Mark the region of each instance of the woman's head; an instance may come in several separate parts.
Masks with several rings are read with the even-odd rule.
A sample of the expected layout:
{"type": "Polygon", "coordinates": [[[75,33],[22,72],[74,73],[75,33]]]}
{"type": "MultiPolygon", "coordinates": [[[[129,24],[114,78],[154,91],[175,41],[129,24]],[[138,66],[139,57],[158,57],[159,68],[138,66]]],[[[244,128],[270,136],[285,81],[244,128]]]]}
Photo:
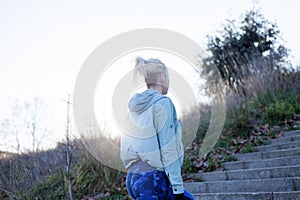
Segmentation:
{"type": "Polygon", "coordinates": [[[154,59],[152,58],[148,60],[146,60],[140,57],[136,57],[136,62],[135,69],[138,74],[143,76],[148,89],[154,89],[159,90],[163,95],[167,94],[169,86],[169,77],[168,70],[164,63],[163,63],[158,59],[154,59]]]}

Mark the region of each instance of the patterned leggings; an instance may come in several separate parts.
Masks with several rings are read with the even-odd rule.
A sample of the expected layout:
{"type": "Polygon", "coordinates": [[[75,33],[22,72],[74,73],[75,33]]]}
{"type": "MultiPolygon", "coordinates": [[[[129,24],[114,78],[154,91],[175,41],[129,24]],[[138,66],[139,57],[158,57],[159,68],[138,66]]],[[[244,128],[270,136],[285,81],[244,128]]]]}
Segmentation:
{"type": "MultiPolygon", "coordinates": [[[[130,171],[127,175],[126,182],[126,186],[129,194],[133,199],[138,200],[171,200],[175,199],[175,196],[173,195],[172,188],[168,179],[164,171],[161,171],[155,170],[154,171],[135,173],[131,173],[130,171]]],[[[192,194],[185,190],[184,191],[185,200],[194,200],[194,198],[192,194]]]]}

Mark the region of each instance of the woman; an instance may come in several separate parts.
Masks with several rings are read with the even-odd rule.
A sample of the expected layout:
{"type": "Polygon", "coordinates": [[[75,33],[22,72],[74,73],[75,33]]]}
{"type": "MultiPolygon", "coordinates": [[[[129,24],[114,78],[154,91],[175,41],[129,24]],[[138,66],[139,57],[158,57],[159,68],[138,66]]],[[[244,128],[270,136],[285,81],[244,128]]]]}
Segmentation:
{"type": "Polygon", "coordinates": [[[126,181],[126,186],[129,194],[133,199],[146,200],[159,199],[164,200],[168,199],[173,200],[194,199],[192,195],[183,188],[183,182],[181,174],[181,167],[183,160],[183,151],[181,127],[177,118],[176,111],[171,99],[165,96],[167,94],[169,86],[169,77],[167,68],[159,59],[153,59],[145,60],[139,56],[136,60],[135,71],[144,77],[147,88],[144,92],[135,94],[130,100],[128,105],[129,109],[129,127],[121,139],[121,158],[124,165],[128,170],[126,181]]]}

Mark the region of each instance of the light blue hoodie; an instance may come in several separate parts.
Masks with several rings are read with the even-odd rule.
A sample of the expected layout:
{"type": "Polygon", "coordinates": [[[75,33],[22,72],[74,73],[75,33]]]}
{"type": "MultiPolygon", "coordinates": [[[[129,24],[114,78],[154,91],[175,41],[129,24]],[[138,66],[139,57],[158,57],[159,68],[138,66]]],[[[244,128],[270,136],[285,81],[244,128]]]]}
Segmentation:
{"type": "Polygon", "coordinates": [[[173,194],[183,193],[183,183],[181,173],[181,164],[182,166],[184,152],[183,151],[181,127],[176,115],[176,111],[171,99],[154,90],[149,89],[141,93],[135,94],[130,100],[128,106],[129,108],[128,123],[131,124],[129,129],[122,135],[121,142],[121,158],[125,167],[128,168],[137,161],[142,160],[158,170],[165,171],[173,188],[173,194]]]}

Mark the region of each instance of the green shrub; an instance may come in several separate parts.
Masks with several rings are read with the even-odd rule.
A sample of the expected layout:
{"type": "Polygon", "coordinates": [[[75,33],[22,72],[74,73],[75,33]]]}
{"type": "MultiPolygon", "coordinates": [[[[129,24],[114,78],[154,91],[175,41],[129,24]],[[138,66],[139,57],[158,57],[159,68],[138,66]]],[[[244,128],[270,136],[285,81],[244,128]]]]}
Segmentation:
{"type": "Polygon", "coordinates": [[[28,198],[29,199],[64,199],[67,197],[65,196],[66,192],[64,180],[64,174],[61,170],[61,172],[57,172],[50,175],[45,178],[43,182],[38,183],[31,192],[28,198]]]}
{"type": "Polygon", "coordinates": [[[254,152],[254,149],[252,144],[251,143],[247,143],[241,150],[240,153],[244,153],[242,154],[254,152]]]}
{"type": "MultiPolygon", "coordinates": [[[[72,177],[72,193],[74,198],[80,199],[84,196],[88,196],[108,193],[108,196],[126,196],[126,189],[123,182],[124,173],[110,168],[104,165],[98,161],[90,157],[86,157],[79,165],[74,166],[74,170],[73,174],[76,176],[72,177]]],[[[28,199],[66,199],[68,186],[66,180],[65,173],[63,170],[54,173],[48,176],[41,182],[36,185],[32,190],[28,199]]]]}
{"type": "Polygon", "coordinates": [[[214,157],[212,156],[208,156],[208,166],[206,170],[204,171],[206,172],[210,172],[216,170],[218,167],[218,163],[214,157]]]}
{"type": "Polygon", "coordinates": [[[80,163],[77,167],[76,176],[73,189],[77,194],[81,196],[86,195],[93,195],[97,193],[101,192],[107,187],[111,187],[116,181],[116,180],[118,176],[118,172],[106,166],[92,158],[88,158],[85,162],[80,163]]]}
{"type": "Polygon", "coordinates": [[[193,163],[190,159],[189,156],[185,156],[185,158],[183,162],[183,166],[182,164],[183,170],[187,173],[197,173],[197,170],[193,163]]]}
{"type": "Polygon", "coordinates": [[[266,116],[269,121],[273,124],[277,121],[283,121],[288,119],[292,119],[294,115],[295,111],[293,105],[288,102],[282,101],[278,101],[276,102],[271,104],[266,107],[266,116]]]}
{"type": "Polygon", "coordinates": [[[223,162],[231,162],[236,160],[236,158],[232,155],[226,155],[225,153],[223,162]]]}
{"type": "Polygon", "coordinates": [[[284,92],[272,95],[269,94],[264,97],[260,99],[261,103],[261,105],[265,107],[266,122],[270,123],[271,124],[277,124],[284,121],[289,119],[293,119],[295,113],[300,113],[300,100],[297,96],[296,94],[287,92],[286,93],[282,93],[284,92]]]}

